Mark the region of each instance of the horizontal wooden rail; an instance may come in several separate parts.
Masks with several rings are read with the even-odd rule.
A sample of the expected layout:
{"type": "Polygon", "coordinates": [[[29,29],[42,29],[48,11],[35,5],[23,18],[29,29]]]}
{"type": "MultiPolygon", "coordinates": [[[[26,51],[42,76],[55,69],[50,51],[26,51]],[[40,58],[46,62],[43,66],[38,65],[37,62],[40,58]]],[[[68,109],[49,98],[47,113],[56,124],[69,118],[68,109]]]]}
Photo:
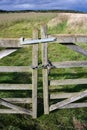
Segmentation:
{"type": "Polygon", "coordinates": [[[67,61],[63,62],[53,62],[52,65],[56,68],[67,68],[80,67],[87,67],[87,61],[67,61]]]}
{"type": "Polygon", "coordinates": [[[83,34],[74,34],[76,35],[68,34],[55,34],[51,35],[48,35],[48,38],[46,39],[38,39],[38,41],[36,40],[37,41],[33,41],[34,40],[27,38],[29,39],[24,39],[23,43],[22,40],[23,39],[9,38],[0,38],[0,47],[15,48],[19,48],[24,46],[20,43],[27,44],[25,43],[34,44],[39,43],[44,42],[42,43],[47,42],[51,42],[56,40],[56,42],[61,43],[73,43],[78,42],[83,43],[81,42],[86,43],[87,43],[87,35],[83,34]],[[52,36],[52,40],[51,38],[52,36]],[[31,41],[29,41],[30,39],[31,41]]]}
{"type": "Polygon", "coordinates": [[[32,90],[32,84],[0,84],[0,90],[32,90]]]}
{"type": "Polygon", "coordinates": [[[68,85],[81,84],[87,84],[87,78],[82,78],[84,79],[72,79],[58,80],[51,80],[50,82],[50,86],[63,85],[68,85]]]}
{"type": "Polygon", "coordinates": [[[84,103],[71,103],[62,107],[61,108],[61,109],[70,108],[80,108],[84,107],[82,108],[87,107],[87,103],[86,102],[84,103]]]}
{"type": "Polygon", "coordinates": [[[0,38],[0,47],[15,48],[19,48],[23,46],[20,44],[20,40],[19,39],[9,38],[0,38]]]}
{"type": "Polygon", "coordinates": [[[14,48],[20,48],[24,46],[22,45],[26,45],[27,43],[27,45],[41,43],[52,42],[56,40],[56,38],[55,38],[51,37],[53,38],[49,38],[39,39],[34,40],[27,38],[29,39],[19,38],[21,39],[9,38],[4,38],[0,39],[0,47],[14,48]]]}
{"type": "Polygon", "coordinates": [[[55,37],[56,38],[56,42],[61,43],[76,43],[74,42],[83,43],[87,43],[87,35],[83,34],[51,34],[53,35],[48,35],[48,37],[55,37]]]}
{"type": "Polygon", "coordinates": [[[32,71],[31,66],[0,66],[0,72],[31,72],[32,71]]]}
{"type": "MultiPolygon", "coordinates": [[[[20,110],[19,112],[19,110],[7,109],[0,109],[0,114],[28,114],[25,112],[20,110]]],[[[31,112],[30,115],[32,115],[31,112]]]]}
{"type": "Polygon", "coordinates": [[[87,103],[86,102],[84,103],[71,103],[60,108],[57,109],[63,109],[68,108],[66,109],[73,108],[82,108],[87,107],[87,103]]]}
{"type": "Polygon", "coordinates": [[[9,102],[16,103],[25,103],[23,104],[28,103],[32,103],[32,98],[3,98],[1,99],[5,100],[9,102]]]}
{"type": "Polygon", "coordinates": [[[78,94],[79,93],[80,95],[80,92],[67,93],[60,92],[62,93],[51,93],[50,95],[50,99],[59,99],[68,98],[72,96],[74,95],[72,94],[78,94]]]}

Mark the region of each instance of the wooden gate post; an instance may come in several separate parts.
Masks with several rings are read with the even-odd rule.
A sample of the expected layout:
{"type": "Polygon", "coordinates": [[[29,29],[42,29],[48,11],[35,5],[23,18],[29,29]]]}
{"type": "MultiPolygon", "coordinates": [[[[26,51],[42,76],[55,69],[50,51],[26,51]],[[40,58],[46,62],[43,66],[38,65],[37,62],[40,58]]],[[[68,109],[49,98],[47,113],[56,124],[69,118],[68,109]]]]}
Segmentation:
{"type": "MultiPolygon", "coordinates": [[[[48,89],[48,69],[47,68],[43,68],[43,73],[42,71],[43,75],[43,92],[44,106],[44,114],[49,114],[49,102],[48,89]]],[[[48,61],[48,57],[47,53],[48,51],[47,47],[47,43],[43,43],[45,44],[42,44],[42,65],[47,65],[48,61]]],[[[41,28],[41,38],[46,38],[47,36],[47,25],[42,25],[41,28]]]]}
{"type": "MultiPolygon", "coordinates": [[[[32,109],[33,113],[32,117],[35,118],[37,117],[37,84],[38,70],[37,69],[33,69],[32,72],[32,109]]],[[[38,44],[34,44],[36,45],[33,45],[32,52],[32,66],[34,67],[38,66],[38,44]]],[[[38,29],[34,29],[33,32],[33,39],[38,39],[38,29]]]]}

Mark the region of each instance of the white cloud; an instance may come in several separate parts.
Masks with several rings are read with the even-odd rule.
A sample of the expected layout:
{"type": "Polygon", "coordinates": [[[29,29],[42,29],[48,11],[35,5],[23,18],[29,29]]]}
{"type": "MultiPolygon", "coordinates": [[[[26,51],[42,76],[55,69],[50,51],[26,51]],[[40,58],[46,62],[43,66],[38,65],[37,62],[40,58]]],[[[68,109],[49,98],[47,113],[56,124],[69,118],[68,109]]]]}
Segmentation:
{"type": "Polygon", "coordinates": [[[27,9],[30,8],[28,9],[34,8],[34,5],[32,4],[17,4],[12,7],[21,9],[24,8],[22,9],[27,9]]]}

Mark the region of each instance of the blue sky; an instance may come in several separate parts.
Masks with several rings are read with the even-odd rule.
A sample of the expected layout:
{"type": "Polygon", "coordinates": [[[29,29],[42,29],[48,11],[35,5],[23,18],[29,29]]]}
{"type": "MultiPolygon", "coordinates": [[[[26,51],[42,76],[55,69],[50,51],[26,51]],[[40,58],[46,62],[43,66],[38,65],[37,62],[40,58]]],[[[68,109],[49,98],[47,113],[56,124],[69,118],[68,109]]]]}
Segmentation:
{"type": "Polygon", "coordinates": [[[84,11],[87,12],[87,0],[0,0],[0,9],[7,10],[35,10],[33,9],[38,10],[45,9],[43,10],[48,9],[62,9],[69,10],[67,9],[72,10],[84,11]]]}

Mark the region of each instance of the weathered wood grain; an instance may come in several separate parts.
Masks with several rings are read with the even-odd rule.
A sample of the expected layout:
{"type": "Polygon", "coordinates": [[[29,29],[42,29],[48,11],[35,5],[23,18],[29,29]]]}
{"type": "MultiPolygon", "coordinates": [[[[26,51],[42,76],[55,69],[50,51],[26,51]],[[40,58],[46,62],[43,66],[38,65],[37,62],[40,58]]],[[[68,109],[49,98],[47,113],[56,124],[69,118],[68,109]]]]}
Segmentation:
{"type": "Polygon", "coordinates": [[[60,85],[68,85],[81,84],[87,84],[87,78],[82,78],[84,79],[79,78],[81,79],[72,79],[58,80],[51,80],[50,83],[51,86],[54,86],[57,85],[55,86],[60,85]]]}
{"type": "Polygon", "coordinates": [[[50,111],[52,111],[60,108],[73,102],[83,98],[86,97],[87,97],[87,90],[84,91],[80,93],[75,94],[69,98],[57,103],[50,106],[50,111]]]}
{"type": "Polygon", "coordinates": [[[0,84],[0,90],[32,90],[32,84],[0,84]]]}
{"type": "Polygon", "coordinates": [[[84,103],[73,103],[66,105],[62,107],[61,108],[61,109],[70,108],[80,108],[84,107],[82,108],[87,107],[87,103],[86,102],[84,103]]]}
{"type": "Polygon", "coordinates": [[[31,66],[0,66],[0,72],[32,72],[31,66]]]}
{"type": "MultiPolygon", "coordinates": [[[[54,34],[52,35],[48,35],[48,39],[49,37],[53,37],[56,38],[56,42],[61,43],[73,43],[77,42],[82,43],[87,43],[87,35],[83,34],[73,34],[75,35],[69,34],[54,34]]],[[[5,47],[10,48],[19,48],[24,46],[22,45],[20,39],[14,38],[0,38],[0,47],[4,47],[7,48],[5,47]]],[[[25,39],[26,42],[28,40],[32,40],[29,38],[27,40],[25,39]]]]}
{"type": "MultiPolygon", "coordinates": [[[[20,43],[22,42],[21,39],[23,38],[0,38],[0,47],[9,48],[20,48],[25,46],[20,43]]],[[[33,40],[30,38],[26,39],[29,40],[33,40]]]]}
{"type": "MultiPolygon", "coordinates": [[[[44,114],[49,114],[49,100],[48,87],[48,70],[49,69],[45,68],[42,70],[43,72],[42,71],[43,75],[43,91],[44,105],[44,114]]],[[[48,61],[48,48],[47,43],[44,43],[42,46],[42,63],[43,65],[47,65],[48,61]]],[[[46,25],[42,25],[41,28],[41,38],[46,38],[47,36],[47,26],[46,25]]]]}
{"type": "Polygon", "coordinates": [[[58,99],[69,98],[75,94],[79,94],[78,93],[80,94],[82,92],[76,92],[70,93],[72,92],[68,93],[60,92],[58,93],[51,93],[50,95],[50,99],[58,99]]]}
{"type": "Polygon", "coordinates": [[[77,43],[75,42],[83,43],[87,43],[87,35],[83,34],[50,34],[52,35],[48,35],[48,37],[55,37],[56,38],[56,42],[54,43],[58,42],[59,43],[77,43]]]}
{"type": "Polygon", "coordinates": [[[18,50],[16,49],[4,49],[6,50],[1,50],[0,53],[0,59],[1,59],[11,54],[16,51],[18,50]]]}
{"type": "MultiPolygon", "coordinates": [[[[12,109],[17,111],[20,112],[20,111],[26,114],[31,115],[32,115],[32,112],[31,111],[21,107],[13,104],[4,100],[0,98],[0,104],[7,107],[12,108],[12,109]]],[[[3,110],[2,111],[3,113],[3,110]]]]}
{"type": "Polygon", "coordinates": [[[8,38],[0,38],[0,47],[11,48],[19,48],[23,46],[20,44],[20,39],[8,38]]]}
{"type": "Polygon", "coordinates": [[[87,61],[67,61],[63,62],[52,62],[52,65],[56,68],[67,68],[80,67],[87,67],[87,61]]]}
{"type": "MultiPolygon", "coordinates": [[[[37,69],[33,69],[32,72],[32,106],[33,116],[32,114],[33,118],[37,118],[37,87],[38,81],[37,83],[38,77],[38,70],[37,69]]],[[[32,53],[32,66],[36,67],[37,65],[38,67],[38,44],[34,45],[33,44],[32,53]]],[[[33,32],[33,39],[38,39],[38,29],[34,29],[33,32]]]]}
{"type": "Polygon", "coordinates": [[[62,43],[62,45],[64,45],[76,52],[77,52],[85,56],[87,56],[87,50],[86,50],[79,46],[73,43],[62,43]]]}
{"type": "MultiPolygon", "coordinates": [[[[22,110],[18,111],[20,110],[7,109],[0,109],[0,114],[27,114],[25,111],[20,111],[22,110]]],[[[30,115],[32,115],[31,113],[30,115]]],[[[28,114],[28,115],[29,115],[30,114],[28,114]]]]}
{"type": "Polygon", "coordinates": [[[32,98],[3,98],[1,99],[5,100],[9,102],[16,103],[25,103],[23,104],[28,103],[26,104],[32,103],[32,98]]]}

